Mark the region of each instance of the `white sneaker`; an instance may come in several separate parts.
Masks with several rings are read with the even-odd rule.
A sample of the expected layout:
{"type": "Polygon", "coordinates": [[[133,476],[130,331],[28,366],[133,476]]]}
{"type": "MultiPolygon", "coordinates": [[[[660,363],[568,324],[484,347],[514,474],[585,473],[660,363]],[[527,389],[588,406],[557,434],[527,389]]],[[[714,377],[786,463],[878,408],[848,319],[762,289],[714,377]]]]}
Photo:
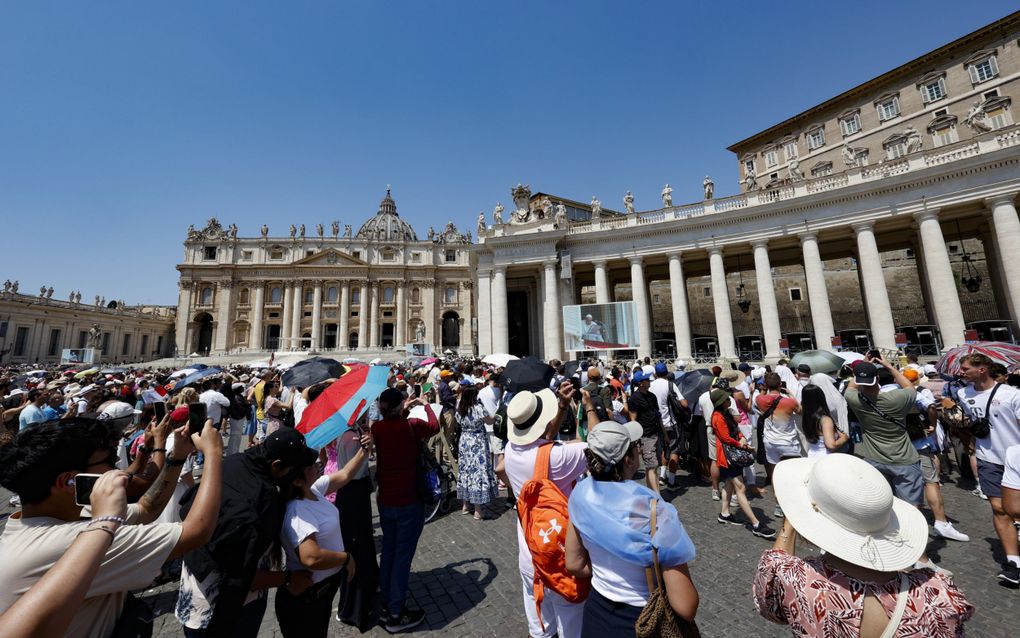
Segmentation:
{"type": "Polygon", "coordinates": [[[981,498],[988,501],[988,497],[983,493],[979,485],[977,488],[971,491],[972,494],[981,498]]]}
{"type": "Polygon", "coordinates": [[[716,489],[712,489],[712,499],[713,501],[717,501],[721,500],[720,490],[716,489]]]}
{"type": "Polygon", "coordinates": [[[927,562],[917,561],[915,564],[914,569],[930,569],[938,573],[951,577],[953,573],[946,569],[942,568],[929,559],[927,562]]]}
{"type": "Polygon", "coordinates": [[[776,518],[785,518],[785,516],[781,507],[777,505],[774,510],[773,515],[776,518]]]}
{"type": "Polygon", "coordinates": [[[965,542],[970,540],[969,536],[955,529],[951,523],[936,521],[934,528],[938,535],[948,539],[965,542]]]}
{"type": "Polygon", "coordinates": [[[12,507],[19,507],[21,504],[20,498],[18,495],[14,495],[10,497],[9,504],[12,507]]]}
{"type": "Polygon", "coordinates": [[[730,507],[739,507],[739,502],[738,498],[734,495],[730,497],[730,507]]]}

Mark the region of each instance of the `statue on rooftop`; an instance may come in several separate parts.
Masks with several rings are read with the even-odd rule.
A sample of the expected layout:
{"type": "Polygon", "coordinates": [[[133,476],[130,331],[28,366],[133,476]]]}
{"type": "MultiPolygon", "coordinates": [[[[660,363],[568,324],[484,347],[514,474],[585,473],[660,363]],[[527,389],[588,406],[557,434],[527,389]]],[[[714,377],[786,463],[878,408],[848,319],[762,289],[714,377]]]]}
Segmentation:
{"type": "Polygon", "coordinates": [[[703,180],[704,198],[706,200],[712,200],[714,197],[714,182],[707,174],[703,180]]]}
{"type": "Polygon", "coordinates": [[[661,193],[662,200],[663,206],[667,208],[673,206],[672,197],[672,190],[669,184],[667,183],[661,193]]]}
{"type": "Polygon", "coordinates": [[[627,192],[623,199],[627,213],[632,215],[635,211],[634,202],[634,197],[630,191],[627,192]]]}

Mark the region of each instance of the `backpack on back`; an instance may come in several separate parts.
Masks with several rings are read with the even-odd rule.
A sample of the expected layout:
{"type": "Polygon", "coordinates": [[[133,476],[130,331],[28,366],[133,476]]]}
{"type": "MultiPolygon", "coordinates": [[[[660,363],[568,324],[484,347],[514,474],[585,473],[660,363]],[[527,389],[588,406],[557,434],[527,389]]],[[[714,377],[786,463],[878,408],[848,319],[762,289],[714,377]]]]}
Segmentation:
{"type": "Polygon", "coordinates": [[[544,598],[545,588],[550,588],[570,603],[580,603],[588,597],[590,585],[587,581],[578,581],[566,570],[564,545],[568,518],[568,499],[549,477],[550,458],[553,442],[539,447],[532,479],[525,483],[517,497],[517,510],[526,543],[531,553],[534,570],[533,588],[539,621],[544,625],[541,616],[541,604],[544,598]]]}

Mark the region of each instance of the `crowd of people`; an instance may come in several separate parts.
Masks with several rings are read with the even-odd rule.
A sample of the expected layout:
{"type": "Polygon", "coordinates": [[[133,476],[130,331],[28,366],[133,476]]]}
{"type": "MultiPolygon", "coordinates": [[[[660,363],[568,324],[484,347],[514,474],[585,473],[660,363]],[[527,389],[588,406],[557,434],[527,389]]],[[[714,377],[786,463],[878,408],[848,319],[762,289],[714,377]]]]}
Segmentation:
{"type": "Polygon", "coordinates": [[[787,364],[689,370],[684,362],[526,361],[529,381],[473,358],[390,366],[387,386],[353,424],[321,449],[310,448],[298,428],[306,411],[338,378],[323,379],[305,387],[284,384],[280,369],[234,367],[190,383],[172,370],[61,371],[4,370],[0,382],[0,483],[12,492],[13,513],[0,536],[0,609],[8,635],[144,636],[153,612],[132,593],[155,582],[177,581],[175,616],[185,636],[257,636],[274,589],[275,616],[283,636],[326,636],[334,618],[363,632],[380,623],[391,634],[421,625],[426,614],[408,601],[411,566],[425,524],[429,467],[449,467],[463,514],[478,521],[514,508],[523,609],[530,637],[697,635],[698,590],[687,567],[697,551],[668,495],[683,481],[712,488],[684,494],[718,501],[718,521],[767,540],[754,581],[746,584],[762,617],[804,636],[959,635],[975,609],[953,582],[950,571],[927,556],[929,532],[958,543],[970,541],[948,518],[940,484],[953,471],[974,479],[974,497],[987,499],[1004,560],[996,579],[1020,587],[1020,378],[982,354],[967,355],[952,378],[912,359],[893,364],[876,351],[833,371],[787,364]],[[805,557],[795,555],[798,535],[822,552],[805,557]],[[752,500],[768,503],[772,517],[755,515],[752,500]],[[382,539],[377,553],[373,518],[377,515],[382,539]]]}

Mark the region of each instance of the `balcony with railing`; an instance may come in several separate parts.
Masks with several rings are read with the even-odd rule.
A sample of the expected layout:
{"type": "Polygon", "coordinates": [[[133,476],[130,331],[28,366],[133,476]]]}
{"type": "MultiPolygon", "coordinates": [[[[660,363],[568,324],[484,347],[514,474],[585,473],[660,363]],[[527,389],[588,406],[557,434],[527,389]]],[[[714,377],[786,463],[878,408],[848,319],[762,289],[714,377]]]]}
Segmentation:
{"type": "MultiPolygon", "coordinates": [[[[944,165],[1020,145],[1020,123],[978,135],[971,139],[927,150],[923,150],[877,164],[850,168],[840,173],[802,180],[732,196],[652,210],[582,221],[570,221],[568,231],[572,235],[650,225],[673,220],[686,219],[783,202],[944,165]]],[[[550,221],[540,220],[518,225],[504,224],[490,228],[478,238],[483,242],[486,238],[517,235],[548,229],[550,221]]]]}

